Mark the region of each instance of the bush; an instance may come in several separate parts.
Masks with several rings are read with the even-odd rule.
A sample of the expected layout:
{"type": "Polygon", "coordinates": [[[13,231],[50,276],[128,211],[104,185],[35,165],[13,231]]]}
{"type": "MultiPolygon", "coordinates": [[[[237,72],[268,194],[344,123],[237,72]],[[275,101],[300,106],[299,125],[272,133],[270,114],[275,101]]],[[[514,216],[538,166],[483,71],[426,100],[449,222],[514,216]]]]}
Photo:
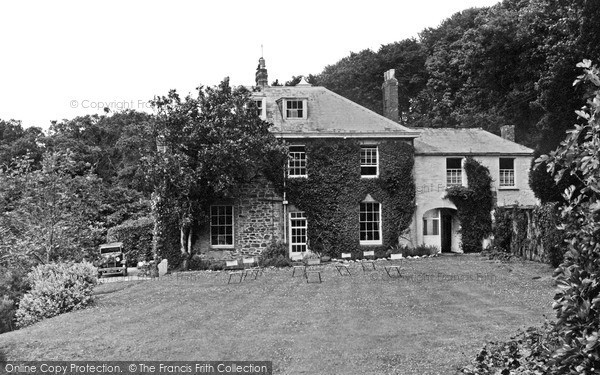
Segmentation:
{"type": "Polygon", "coordinates": [[[558,337],[557,332],[551,323],[546,322],[541,328],[531,327],[524,332],[520,332],[510,340],[505,342],[491,342],[485,345],[476,358],[473,364],[462,368],[459,373],[472,375],[505,374],[544,374],[549,373],[548,365],[554,349],[558,347],[558,337]]]}
{"type": "Polygon", "coordinates": [[[15,315],[17,307],[17,302],[28,289],[28,285],[26,281],[25,273],[17,269],[8,269],[0,266],[0,334],[4,332],[10,331],[15,329],[15,315]]]}
{"type": "Polygon", "coordinates": [[[84,308],[93,302],[92,291],[97,282],[96,269],[92,264],[86,262],[73,264],[61,263],[55,263],[37,266],[27,275],[32,289],[21,298],[16,314],[17,326],[22,327],[28,326],[42,320],[67,312],[84,308]]]}
{"type": "Polygon", "coordinates": [[[144,217],[139,219],[126,221],[119,225],[109,229],[107,235],[108,242],[123,242],[123,249],[127,257],[128,265],[135,266],[138,262],[151,260],[153,256],[152,251],[152,246],[154,223],[151,217],[144,217]]]}
{"type": "Polygon", "coordinates": [[[405,257],[412,256],[425,256],[434,255],[439,253],[439,249],[435,246],[426,245],[422,244],[414,248],[406,245],[396,245],[390,248],[386,253],[386,257],[388,257],[392,254],[401,254],[405,257]]]}
{"type": "Polygon", "coordinates": [[[261,266],[266,267],[272,266],[275,267],[287,267],[292,265],[292,261],[288,256],[288,244],[280,241],[273,241],[262,253],[260,257],[260,262],[261,266]]]}

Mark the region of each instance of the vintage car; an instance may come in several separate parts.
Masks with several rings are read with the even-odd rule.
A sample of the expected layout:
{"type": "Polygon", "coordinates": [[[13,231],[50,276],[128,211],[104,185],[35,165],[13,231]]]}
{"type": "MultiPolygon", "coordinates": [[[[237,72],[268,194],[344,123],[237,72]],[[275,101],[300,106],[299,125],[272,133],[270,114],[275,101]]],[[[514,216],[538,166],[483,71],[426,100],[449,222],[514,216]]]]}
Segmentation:
{"type": "Polygon", "coordinates": [[[100,259],[97,263],[98,271],[98,276],[101,277],[104,275],[117,275],[127,276],[127,263],[125,255],[123,251],[122,241],[100,245],[100,259]]]}

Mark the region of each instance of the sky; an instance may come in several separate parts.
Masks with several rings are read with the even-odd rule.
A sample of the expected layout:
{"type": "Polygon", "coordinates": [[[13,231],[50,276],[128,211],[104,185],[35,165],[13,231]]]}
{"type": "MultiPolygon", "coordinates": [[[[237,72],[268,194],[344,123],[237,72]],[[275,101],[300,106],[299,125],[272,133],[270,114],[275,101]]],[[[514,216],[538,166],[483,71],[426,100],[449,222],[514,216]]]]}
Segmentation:
{"type": "Polygon", "coordinates": [[[339,1],[321,0],[285,1],[259,0],[182,1],[112,1],[15,1],[0,1],[0,120],[21,120],[24,127],[35,126],[47,129],[53,120],[69,119],[86,114],[103,113],[103,107],[151,111],[149,101],[156,95],[166,95],[171,88],[182,94],[193,92],[198,85],[213,86],[229,76],[232,85],[252,85],[258,60],[263,55],[265,59],[270,83],[276,79],[283,83],[295,75],[317,74],[351,53],[369,49],[377,51],[380,46],[409,38],[416,38],[422,29],[438,26],[443,20],[464,9],[495,5],[499,0],[401,0],[339,1]]]}

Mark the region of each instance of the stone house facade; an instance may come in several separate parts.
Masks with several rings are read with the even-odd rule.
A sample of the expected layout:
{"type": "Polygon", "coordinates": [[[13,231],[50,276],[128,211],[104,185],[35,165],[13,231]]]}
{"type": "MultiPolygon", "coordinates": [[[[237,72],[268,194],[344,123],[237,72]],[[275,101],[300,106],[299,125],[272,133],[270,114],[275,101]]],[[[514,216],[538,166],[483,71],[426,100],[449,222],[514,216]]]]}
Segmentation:
{"type": "MultiPolygon", "coordinates": [[[[527,148],[479,129],[412,129],[398,124],[398,82],[394,77],[394,70],[385,72],[383,88],[384,96],[384,117],[322,87],[312,86],[303,80],[296,86],[268,86],[265,62],[261,57],[256,74],[256,85],[253,89],[253,96],[260,118],[272,124],[273,135],[286,141],[290,150],[286,179],[307,179],[307,166],[310,161],[306,151],[306,143],[313,139],[328,140],[352,139],[360,144],[360,161],[356,167],[360,172],[360,179],[378,179],[380,172],[380,146],[387,141],[402,141],[415,147],[413,176],[416,187],[416,208],[408,232],[401,240],[413,246],[424,244],[433,245],[444,251],[460,251],[459,223],[455,215],[456,207],[443,197],[447,186],[464,182],[464,170],[461,175],[461,160],[467,156],[473,156],[489,168],[495,179],[498,204],[535,204],[535,199],[528,186],[527,175],[533,151],[527,148]]],[[[210,224],[203,228],[195,245],[195,251],[211,258],[218,258],[260,253],[274,241],[287,242],[290,258],[300,257],[310,250],[306,229],[311,225],[304,212],[297,208],[298,202],[287,201],[286,193],[278,194],[271,184],[262,179],[243,187],[241,196],[233,201],[217,202],[211,207],[210,224]]],[[[382,229],[387,223],[381,221],[388,209],[367,193],[357,209],[357,229],[360,233],[360,246],[381,245],[382,229]]]]}

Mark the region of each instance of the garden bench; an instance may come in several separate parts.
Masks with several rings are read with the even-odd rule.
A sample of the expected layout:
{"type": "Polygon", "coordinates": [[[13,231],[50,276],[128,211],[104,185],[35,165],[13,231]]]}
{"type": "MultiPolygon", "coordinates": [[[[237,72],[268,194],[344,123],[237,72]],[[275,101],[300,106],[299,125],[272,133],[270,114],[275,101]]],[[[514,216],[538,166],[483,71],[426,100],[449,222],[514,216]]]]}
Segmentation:
{"type": "Polygon", "coordinates": [[[400,269],[401,267],[403,262],[403,258],[402,254],[391,254],[390,257],[390,261],[399,260],[400,260],[400,264],[395,264],[389,265],[384,267],[389,277],[392,277],[392,270],[396,271],[399,278],[401,275],[400,269]]]}

